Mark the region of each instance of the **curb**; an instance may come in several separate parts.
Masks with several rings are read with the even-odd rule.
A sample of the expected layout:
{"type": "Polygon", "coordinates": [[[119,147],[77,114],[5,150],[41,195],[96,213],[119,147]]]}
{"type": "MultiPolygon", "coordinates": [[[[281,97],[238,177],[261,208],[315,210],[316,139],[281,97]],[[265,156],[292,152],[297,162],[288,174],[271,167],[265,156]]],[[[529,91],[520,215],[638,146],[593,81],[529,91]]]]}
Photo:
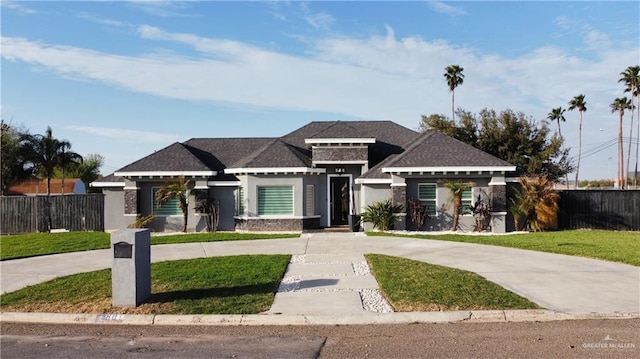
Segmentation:
{"type": "Polygon", "coordinates": [[[0,313],[0,323],[10,323],[79,324],[138,325],[167,325],[234,326],[326,325],[356,325],[389,324],[442,323],[457,323],[461,322],[476,323],[525,322],[597,319],[640,319],[640,312],[636,313],[564,313],[546,310],[497,310],[490,311],[419,312],[371,313],[338,316],[322,315],[275,315],[261,314],[239,315],[149,315],[127,314],[79,314],[4,312],[0,313]]]}

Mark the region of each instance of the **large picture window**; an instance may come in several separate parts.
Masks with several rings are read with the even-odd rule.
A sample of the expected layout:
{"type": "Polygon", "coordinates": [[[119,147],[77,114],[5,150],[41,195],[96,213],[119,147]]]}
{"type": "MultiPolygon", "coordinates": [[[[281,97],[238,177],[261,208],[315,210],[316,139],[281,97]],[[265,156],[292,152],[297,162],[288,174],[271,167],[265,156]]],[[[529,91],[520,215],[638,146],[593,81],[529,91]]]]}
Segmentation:
{"type": "Polygon", "coordinates": [[[422,204],[427,204],[427,213],[432,217],[437,215],[437,184],[418,184],[418,198],[422,204]]]}
{"type": "Polygon", "coordinates": [[[257,186],[258,204],[258,215],[293,215],[293,186],[257,186]]]}
{"type": "Polygon", "coordinates": [[[179,205],[179,198],[172,198],[160,205],[157,200],[157,192],[161,189],[158,187],[152,189],[152,208],[154,216],[164,216],[183,215],[182,211],[179,205]]]}

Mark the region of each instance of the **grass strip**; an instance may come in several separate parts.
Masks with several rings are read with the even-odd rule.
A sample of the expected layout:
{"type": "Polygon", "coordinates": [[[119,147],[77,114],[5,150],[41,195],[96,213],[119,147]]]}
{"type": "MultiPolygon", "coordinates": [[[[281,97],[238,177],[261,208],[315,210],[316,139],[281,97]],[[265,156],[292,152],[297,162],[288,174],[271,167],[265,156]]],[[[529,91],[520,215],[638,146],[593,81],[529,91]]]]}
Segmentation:
{"type": "Polygon", "coordinates": [[[391,236],[417,238],[481,244],[501,246],[522,249],[586,257],[624,263],[640,267],[640,232],[629,232],[598,230],[567,230],[563,231],[512,234],[510,235],[479,235],[435,234],[406,234],[375,232],[366,232],[371,236],[391,236]]]}
{"type": "Polygon", "coordinates": [[[365,257],[385,296],[396,311],[402,312],[417,311],[484,310],[521,309],[533,309],[540,308],[536,304],[474,273],[457,269],[401,258],[383,255],[371,254],[366,254],[365,257]]]}
{"type": "Polygon", "coordinates": [[[0,305],[3,311],[83,313],[165,314],[255,314],[269,309],[291,256],[287,255],[244,255],[238,256],[203,258],[155,263],[151,264],[152,280],[152,295],[148,301],[137,308],[111,308],[111,273],[110,269],[62,277],[0,296],[0,305]]]}
{"type": "MultiPolygon", "coordinates": [[[[45,255],[102,249],[110,248],[110,234],[103,232],[67,232],[63,233],[36,233],[4,236],[0,237],[0,260],[4,260],[24,258],[45,255]]],[[[218,232],[213,233],[200,233],[151,236],[151,245],[160,244],[204,242],[285,238],[297,238],[300,234],[274,234],[252,233],[218,232]]]]}

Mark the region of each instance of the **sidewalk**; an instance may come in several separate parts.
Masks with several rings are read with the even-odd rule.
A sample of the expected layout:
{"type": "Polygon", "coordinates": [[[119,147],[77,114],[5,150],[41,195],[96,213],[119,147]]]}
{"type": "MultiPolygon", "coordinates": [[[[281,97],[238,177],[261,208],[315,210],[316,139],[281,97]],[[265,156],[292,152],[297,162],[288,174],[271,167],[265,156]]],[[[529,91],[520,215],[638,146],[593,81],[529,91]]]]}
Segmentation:
{"type": "MultiPolygon", "coordinates": [[[[562,313],[571,317],[596,316],[640,316],[640,268],[628,265],[584,258],[485,245],[393,237],[367,237],[359,233],[314,233],[291,239],[216,242],[162,245],[152,246],[152,262],[203,257],[248,254],[290,254],[294,256],[273,306],[267,314],[258,317],[283,317],[343,316],[355,322],[358,315],[379,320],[390,316],[365,310],[362,304],[362,291],[377,289],[377,284],[371,276],[356,274],[353,263],[363,262],[362,254],[373,253],[395,256],[472,271],[540,305],[553,313],[562,313]]],[[[0,262],[0,288],[2,292],[15,290],[60,276],[109,268],[112,261],[109,250],[94,251],[38,257],[0,262]]],[[[2,320],[7,320],[11,313],[2,313],[2,320]]],[[[397,319],[407,313],[392,313],[397,319]]],[[[443,314],[419,314],[425,317],[443,314]]]]}

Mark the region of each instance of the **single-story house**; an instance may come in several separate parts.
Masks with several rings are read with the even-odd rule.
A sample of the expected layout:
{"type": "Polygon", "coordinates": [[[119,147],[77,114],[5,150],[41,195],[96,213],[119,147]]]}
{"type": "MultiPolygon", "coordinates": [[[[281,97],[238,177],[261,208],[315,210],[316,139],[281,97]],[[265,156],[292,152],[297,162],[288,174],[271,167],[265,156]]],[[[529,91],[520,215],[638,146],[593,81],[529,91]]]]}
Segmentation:
{"type": "MultiPolygon", "coordinates": [[[[108,176],[91,184],[102,189],[105,196],[105,230],[113,230],[127,227],[138,216],[155,215],[151,227],[153,231],[180,231],[182,223],[182,213],[174,201],[159,206],[154,195],[167,179],[183,176],[190,181],[188,231],[205,231],[206,224],[202,214],[196,212],[196,203],[206,198],[215,199],[220,207],[219,230],[262,231],[299,231],[347,225],[350,214],[360,214],[369,204],[389,199],[406,209],[408,199],[415,198],[428,205],[430,217],[421,230],[446,230],[451,227],[452,213],[449,193],[443,182],[453,180],[473,183],[473,187],[463,194],[463,204],[471,205],[479,198],[492,203],[492,232],[504,232],[507,210],[505,177],[514,172],[516,167],[500,159],[434,130],[419,133],[390,121],[330,121],[312,122],[280,138],[194,138],[181,143],[174,143],[120,169],[108,176]]],[[[474,221],[472,215],[463,212],[460,222],[462,229],[472,230],[474,221]]],[[[395,229],[417,229],[402,212],[395,229]]]]}

